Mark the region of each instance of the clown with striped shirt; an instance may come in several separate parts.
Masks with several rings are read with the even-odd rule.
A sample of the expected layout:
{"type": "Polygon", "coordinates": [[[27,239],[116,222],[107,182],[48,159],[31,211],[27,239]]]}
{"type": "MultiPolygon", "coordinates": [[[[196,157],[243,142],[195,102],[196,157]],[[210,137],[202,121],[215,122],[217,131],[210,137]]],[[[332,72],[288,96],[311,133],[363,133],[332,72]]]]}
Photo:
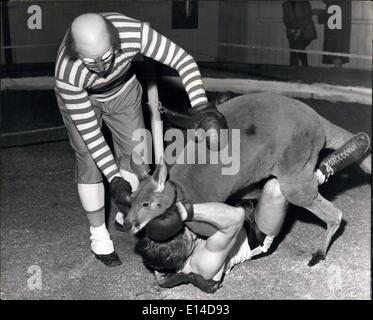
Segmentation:
{"type": "MultiPolygon", "coordinates": [[[[91,248],[96,257],[108,266],[115,266],[121,263],[105,225],[105,214],[104,209],[105,193],[102,178],[103,174],[110,184],[114,202],[124,215],[130,205],[130,194],[138,188],[138,179],[129,166],[130,155],[135,143],[132,139],[134,130],[145,127],[141,106],[142,89],[130,64],[137,54],[141,54],[175,69],[179,74],[190,101],[191,112],[196,122],[196,127],[206,130],[227,128],[224,117],[208,102],[198,66],[192,56],[180,47],[144,23],[118,13],[103,13],[99,14],[89,13],[76,18],[67,32],[58,51],[55,72],[55,91],[59,108],[68,133],[69,139],[76,156],[76,180],[80,199],[90,225],[91,241],[91,248]],[[102,121],[106,124],[112,134],[114,150],[110,149],[101,131],[102,121]]],[[[219,146],[217,135],[212,133],[208,141],[209,146],[219,146]]],[[[123,217],[120,213],[116,220],[120,224],[123,217]]]]}

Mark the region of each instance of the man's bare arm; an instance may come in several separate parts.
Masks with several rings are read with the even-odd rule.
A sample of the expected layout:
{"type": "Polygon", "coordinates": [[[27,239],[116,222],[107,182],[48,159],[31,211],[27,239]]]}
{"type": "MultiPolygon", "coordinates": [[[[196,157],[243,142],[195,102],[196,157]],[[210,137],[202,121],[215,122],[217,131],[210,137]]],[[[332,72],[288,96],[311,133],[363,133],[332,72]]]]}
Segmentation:
{"type": "Polygon", "coordinates": [[[194,204],[193,207],[194,213],[193,220],[205,222],[210,224],[213,226],[219,231],[224,233],[229,232],[232,228],[236,228],[242,225],[244,214],[243,208],[230,206],[223,203],[213,202],[208,203],[194,204]]]}
{"type": "MultiPolygon", "coordinates": [[[[200,244],[194,251],[189,264],[184,267],[183,272],[194,272],[199,274],[206,279],[209,279],[216,275],[223,266],[228,254],[236,241],[237,236],[242,227],[244,219],[244,210],[241,208],[234,207],[221,203],[211,203],[197,204],[193,206],[194,213],[193,220],[207,222],[214,226],[218,230],[206,240],[200,244]]],[[[186,219],[186,212],[181,212],[182,221],[186,219]]]]}

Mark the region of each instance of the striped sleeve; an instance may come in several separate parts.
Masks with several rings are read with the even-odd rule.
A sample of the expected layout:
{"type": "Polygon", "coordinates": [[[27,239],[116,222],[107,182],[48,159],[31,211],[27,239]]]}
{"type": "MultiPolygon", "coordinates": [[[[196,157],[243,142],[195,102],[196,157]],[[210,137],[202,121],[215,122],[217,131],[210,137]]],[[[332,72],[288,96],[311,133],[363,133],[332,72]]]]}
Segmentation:
{"type": "Polygon", "coordinates": [[[56,69],[56,90],[66,107],[72,120],[86,145],[97,166],[105,176],[109,182],[116,176],[120,176],[119,170],[112,153],[104,138],[96,116],[90,100],[86,91],[83,87],[78,85],[85,82],[84,72],[78,62],[73,62],[62,59],[62,61],[57,60],[56,69]]]}
{"type": "Polygon", "coordinates": [[[200,106],[207,103],[207,99],[206,94],[199,69],[193,57],[190,55],[183,49],[150,27],[146,23],[142,23],[141,30],[141,47],[140,52],[144,55],[168,66],[176,70],[179,74],[182,80],[182,82],[187,93],[192,107],[200,106]]]}

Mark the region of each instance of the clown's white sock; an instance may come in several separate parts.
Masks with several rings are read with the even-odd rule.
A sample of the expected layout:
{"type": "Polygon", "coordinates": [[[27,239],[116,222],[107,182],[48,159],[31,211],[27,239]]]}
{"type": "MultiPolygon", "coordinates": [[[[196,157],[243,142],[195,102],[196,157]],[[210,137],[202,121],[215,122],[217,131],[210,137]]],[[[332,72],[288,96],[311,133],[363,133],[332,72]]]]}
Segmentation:
{"type": "Polygon", "coordinates": [[[91,248],[94,253],[102,255],[110,254],[110,253],[114,252],[114,246],[106,227],[104,223],[103,225],[102,225],[98,227],[90,227],[91,238],[91,248]]]}

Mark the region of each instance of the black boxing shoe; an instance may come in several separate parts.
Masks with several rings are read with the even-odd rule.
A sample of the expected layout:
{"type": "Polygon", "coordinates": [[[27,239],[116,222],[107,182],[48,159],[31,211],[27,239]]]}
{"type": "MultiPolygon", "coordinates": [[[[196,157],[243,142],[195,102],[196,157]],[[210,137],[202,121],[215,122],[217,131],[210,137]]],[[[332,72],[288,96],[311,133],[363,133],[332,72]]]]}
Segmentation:
{"type": "Polygon", "coordinates": [[[355,162],[360,161],[369,149],[370,143],[369,136],[365,133],[358,133],[349,140],[342,146],[335,151],[324,159],[321,162],[318,168],[322,173],[325,177],[325,182],[333,175],[337,172],[340,171],[355,162]]]}
{"type": "Polygon", "coordinates": [[[109,254],[97,254],[92,251],[94,254],[97,260],[99,260],[109,267],[115,267],[123,264],[119,257],[116,253],[115,251],[109,254]]]}

